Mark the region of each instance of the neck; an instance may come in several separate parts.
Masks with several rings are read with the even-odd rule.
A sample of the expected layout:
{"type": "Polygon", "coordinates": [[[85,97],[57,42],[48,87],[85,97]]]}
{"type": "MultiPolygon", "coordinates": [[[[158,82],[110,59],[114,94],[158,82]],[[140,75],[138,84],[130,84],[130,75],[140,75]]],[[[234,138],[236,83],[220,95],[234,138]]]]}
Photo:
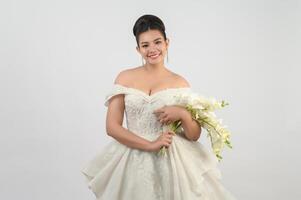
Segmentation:
{"type": "Polygon", "coordinates": [[[166,67],[165,67],[163,63],[153,64],[147,63],[142,66],[147,72],[156,74],[160,74],[164,73],[168,71],[166,67]]]}

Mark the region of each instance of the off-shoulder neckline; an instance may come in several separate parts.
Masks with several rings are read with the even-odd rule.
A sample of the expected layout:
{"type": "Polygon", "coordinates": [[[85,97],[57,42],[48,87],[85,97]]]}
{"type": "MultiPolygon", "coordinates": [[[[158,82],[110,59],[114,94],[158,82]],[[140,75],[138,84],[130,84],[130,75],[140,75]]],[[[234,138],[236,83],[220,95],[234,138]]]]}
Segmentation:
{"type": "Polygon", "coordinates": [[[170,91],[183,90],[191,90],[191,87],[171,87],[163,89],[160,90],[155,92],[150,95],[143,91],[139,89],[133,87],[125,86],[120,84],[114,83],[114,87],[119,87],[125,89],[131,90],[139,93],[148,98],[151,98],[158,95],[159,94],[163,93],[164,92],[170,91]]]}

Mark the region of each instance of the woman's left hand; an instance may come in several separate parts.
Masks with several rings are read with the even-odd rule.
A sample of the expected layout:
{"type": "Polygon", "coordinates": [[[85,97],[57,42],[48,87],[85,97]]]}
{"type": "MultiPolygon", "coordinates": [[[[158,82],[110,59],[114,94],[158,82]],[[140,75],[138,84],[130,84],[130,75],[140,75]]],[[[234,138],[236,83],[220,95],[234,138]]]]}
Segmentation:
{"type": "Polygon", "coordinates": [[[169,124],[176,121],[181,119],[182,113],[182,112],[184,108],[180,106],[176,106],[176,105],[174,106],[164,106],[158,109],[157,109],[153,112],[156,116],[160,122],[160,123],[168,125],[169,124]]]}

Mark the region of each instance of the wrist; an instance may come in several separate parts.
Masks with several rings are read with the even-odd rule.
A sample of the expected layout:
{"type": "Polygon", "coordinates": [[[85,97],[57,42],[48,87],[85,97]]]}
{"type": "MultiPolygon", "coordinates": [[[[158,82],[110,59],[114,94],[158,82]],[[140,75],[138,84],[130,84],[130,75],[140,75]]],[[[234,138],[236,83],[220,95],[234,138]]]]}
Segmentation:
{"type": "Polygon", "coordinates": [[[153,142],[152,141],[148,141],[147,145],[145,147],[145,151],[152,151],[153,142]]]}

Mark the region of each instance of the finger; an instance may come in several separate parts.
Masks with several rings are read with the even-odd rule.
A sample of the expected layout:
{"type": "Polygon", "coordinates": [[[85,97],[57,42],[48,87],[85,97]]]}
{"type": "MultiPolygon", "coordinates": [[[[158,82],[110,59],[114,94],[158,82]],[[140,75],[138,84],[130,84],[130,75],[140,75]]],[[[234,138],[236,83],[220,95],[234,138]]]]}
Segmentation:
{"type": "Polygon", "coordinates": [[[160,114],[155,114],[155,115],[159,121],[161,119],[164,117],[160,114]]]}
{"type": "Polygon", "coordinates": [[[167,122],[169,120],[168,116],[163,117],[161,119],[165,122],[167,122]]]}
{"type": "Polygon", "coordinates": [[[168,114],[163,112],[160,114],[161,115],[159,116],[164,118],[168,116],[168,114]]]}
{"type": "Polygon", "coordinates": [[[173,131],[168,131],[169,134],[173,136],[174,134],[175,136],[175,132],[173,131]]]}
{"type": "Polygon", "coordinates": [[[172,135],[168,132],[170,131],[163,132],[165,133],[165,136],[169,136],[172,135]]]}
{"type": "Polygon", "coordinates": [[[173,137],[170,135],[166,135],[167,140],[168,139],[171,139],[173,137]]]}
{"type": "Polygon", "coordinates": [[[152,112],[156,114],[164,112],[164,109],[160,108],[155,110],[152,112]]]}
{"type": "Polygon", "coordinates": [[[163,112],[165,111],[158,113],[156,115],[157,118],[164,118],[169,115],[166,113],[163,112]]]}
{"type": "Polygon", "coordinates": [[[161,118],[161,122],[164,124],[166,124],[168,119],[169,118],[161,118]]]}
{"type": "Polygon", "coordinates": [[[167,124],[168,124],[169,119],[170,118],[167,117],[163,118],[163,119],[166,125],[167,124]]]}

